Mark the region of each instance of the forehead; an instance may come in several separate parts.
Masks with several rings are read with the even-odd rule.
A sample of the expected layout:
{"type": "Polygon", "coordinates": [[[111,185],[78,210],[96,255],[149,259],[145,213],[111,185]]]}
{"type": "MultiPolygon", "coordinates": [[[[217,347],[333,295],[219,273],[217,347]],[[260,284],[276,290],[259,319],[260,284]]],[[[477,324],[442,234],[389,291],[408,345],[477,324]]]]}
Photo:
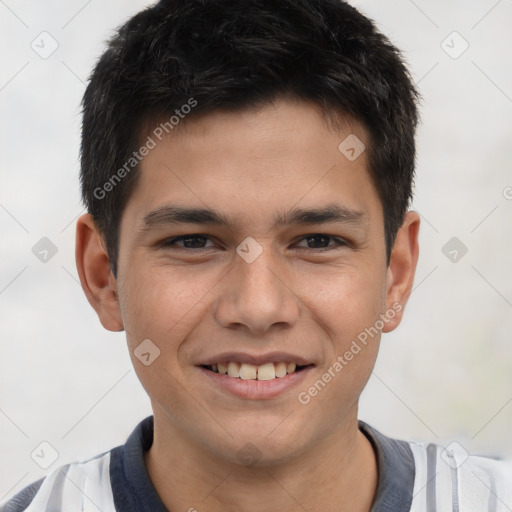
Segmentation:
{"type": "Polygon", "coordinates": [[[347,212],[365,213],[378,199],[366,167],[367,161],[365,148],[368,144],[367,132],[359,123],[346,118],[336,129],[328,125],[317,108],[305,102],[282,100],[257,109],[234,112],[218,111],[186,119],[178,129],[164,136],[141,162],[139,180],[127,206],[134,222],[144,224],[149,218],[155,221],[159,211],[174,203],[219,212],[230,212],[232,217],[241,223],[265,217],[267,227],[274,226],[287,215],[289,220],[295,209],[295,220],[300,220],[300,210],[338,205],[347,219],[347,212]]]}

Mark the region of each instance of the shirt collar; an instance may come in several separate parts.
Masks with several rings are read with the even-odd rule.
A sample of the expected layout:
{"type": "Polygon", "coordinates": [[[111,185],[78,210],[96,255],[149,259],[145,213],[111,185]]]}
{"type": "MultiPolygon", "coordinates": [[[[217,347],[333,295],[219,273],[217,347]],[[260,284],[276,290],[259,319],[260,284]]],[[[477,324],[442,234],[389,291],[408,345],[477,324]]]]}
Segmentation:
{"type": "Polygon", "coordinates": [[[359,428],[371,443],[377,458],[378,472],[378,481],[376,493],[371,510],[371,512],[409,512],[411,508],[415,475],[415,467],[414,458],[409,443],[387,437],[363,421],[359,420],[359,428]]]}
{"type": "MultiPolygon", "coordinates": [[[[151,447],[153,440],[153,416],[149,416],[139,423],[124,445],[112,450],[111,457],[110,473],[115,504],[118,511],[136,510],[140,512],[168,512],[157,493],[150,479],[144,460],[144,453],[151,447]]],[[[359,420],[359,428],[371,443],[377,458],[378,472],[378,484],[371,512],[409,512],[411,506],[415,474],[414,458],[408,443],[389,438],[364,422],[359,420]]]]}

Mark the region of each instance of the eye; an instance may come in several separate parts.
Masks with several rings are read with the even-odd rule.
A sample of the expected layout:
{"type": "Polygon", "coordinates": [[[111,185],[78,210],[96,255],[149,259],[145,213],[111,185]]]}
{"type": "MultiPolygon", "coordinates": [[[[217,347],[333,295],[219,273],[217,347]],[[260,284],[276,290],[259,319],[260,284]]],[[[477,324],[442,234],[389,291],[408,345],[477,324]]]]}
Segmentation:
{"type": "MultiPolygon", "coordinates": [[[[209,236],[201,234],[189,234],[171,238],[165,240],[161,243],[162,247],[174,247],[195,252],[199,252],[215,246],[212,242],[209,236]],[[210,245],[207,245],[209,241],[210,245]]],[[[310,234],[301,239],[296,246],[300,248],[315,252],[323,252],[347,245],[347,242],[339,238],[324,234],[310,234]],[[300,245],[306,243],[306,246],[300,245]]]]}
{"type": "Polygon", "coordinates": [[[324,234],[311,234],[304,237],[299,243],[306,242],[308,245],[308,247],[302,247],[310,250],[317,251],[321,251],[330,250],[336,247],[344,246],[348,245],[344,240],[324,234]],[[330,240],[334,241],[334,244],[329,244],[330,240]],[[312,243],[313,247],[310,246],[312,243]]]}
{"type": "Polygon", "coordinates": [[[209,241],[209,237],[205,235],[197,234],[188,234],[190,235],[185,235],[168,239],[162,242],[162,246],[173,246],[182,247],[185,249],[204,249],[209,246],[203,245],[209,241]],[[183,242],[183,246],[179,243],[183,242]]]}

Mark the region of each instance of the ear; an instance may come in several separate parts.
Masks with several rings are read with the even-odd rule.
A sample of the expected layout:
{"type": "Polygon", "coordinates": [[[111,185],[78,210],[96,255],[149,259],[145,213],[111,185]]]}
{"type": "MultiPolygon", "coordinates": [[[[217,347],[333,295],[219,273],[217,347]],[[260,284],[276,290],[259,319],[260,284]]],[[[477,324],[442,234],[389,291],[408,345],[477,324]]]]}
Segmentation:
{"type": "Polygon", "coordinates": [[[397,233],[390,257],[390,261],[387,272],[386,306],[386,310],[396,312],[395,316],[386,323],[382,332],[389,332],[393,330],[400,324],[405,306],[411,293],[419,252],[418,237],[420,222],[420,216],[415,212],[411,211],[406,213],[403,223],[397,233]]]}
{"type": "Polygon", "coordinates": [[[82,287],[89,302],[96,312],[103,327],[111,331],[122,331],[124,328],[118,299],[117,284],[110,267],[110,263],[103,238],[93,219],[90,214],[84,214],[77,220],[75,257],[79,276],[82,287]]]}

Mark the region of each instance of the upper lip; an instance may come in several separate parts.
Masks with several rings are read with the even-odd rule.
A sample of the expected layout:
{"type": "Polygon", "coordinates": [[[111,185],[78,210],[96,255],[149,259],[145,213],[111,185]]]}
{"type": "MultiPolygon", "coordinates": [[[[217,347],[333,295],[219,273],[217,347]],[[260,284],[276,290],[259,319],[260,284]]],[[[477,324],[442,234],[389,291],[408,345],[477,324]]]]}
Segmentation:
{"type": "Polygon", "coordinates": [[[278,362],[293,363],[297,364],[299,366],[306,366],[314,363],[300,356],[294,354],[283,352],[272,352],[257,355],[246,352],[224,352],[217,355],[209,357],[201,361],[197,366],[210,366],[222,362],[229,362],[231,361],[255,365],[257,366],[272,362],[274,363],[278,362]]]}

